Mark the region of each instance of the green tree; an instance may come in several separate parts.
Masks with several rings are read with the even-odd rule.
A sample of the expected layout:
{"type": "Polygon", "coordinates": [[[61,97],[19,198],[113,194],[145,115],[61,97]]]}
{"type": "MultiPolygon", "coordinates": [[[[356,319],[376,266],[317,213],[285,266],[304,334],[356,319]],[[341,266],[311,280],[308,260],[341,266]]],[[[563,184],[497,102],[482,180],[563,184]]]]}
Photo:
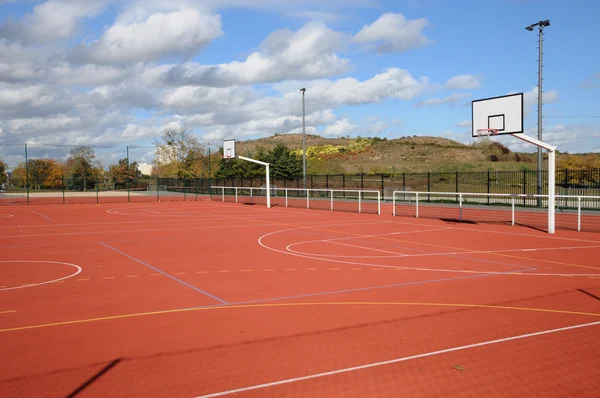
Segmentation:
{"type": "Polygon", "coordinates": [[[7,170],[8,167],[6,163],[0,159],[0,186],[2,186],[8,181],[8,177],[7,170]]]}
{"type": "MultiPolygon", "coordinates": [[[[270,163],[270,175],[271,179],[293,179],[302,175],[302,160],[287,149],[286,145],[278,144],[268,151],[263,148],[258,148],[254,154],[247,154],[247,156],[258,160],[270,163]]],[[[220,178],[259,178],[264,177],[265,173],[264,166],[238,159],[221,159],[216,176],[220,178]]]]}
{"type": "Polygon", "coordinates": [[[77,146],[71,150],[65,166],[67,177],[67,188],[72,190],[81,191],[86,191],[89,189],[93,189],[95,183],[101,179],[103,172],[100,164],[96,160],[96,155],[92,148],[85,146],[77,146]]]}
{"type": "Polygon", "coordinates": [[[278,144],[264,155],[263,161],[270,163],[270,175],[272,179],[287,180],[302,176],[303,167],[302,166],[302,159],[290,152],[286,146],[280,143],[278,144]]]}
{"type": "Polygon", "coordinates": [[[55,159],[31,159],[28,161],[29,185],[34,189],[52,188],[61,185],[61,181],[62,173],[61,166],[55,159]]]}

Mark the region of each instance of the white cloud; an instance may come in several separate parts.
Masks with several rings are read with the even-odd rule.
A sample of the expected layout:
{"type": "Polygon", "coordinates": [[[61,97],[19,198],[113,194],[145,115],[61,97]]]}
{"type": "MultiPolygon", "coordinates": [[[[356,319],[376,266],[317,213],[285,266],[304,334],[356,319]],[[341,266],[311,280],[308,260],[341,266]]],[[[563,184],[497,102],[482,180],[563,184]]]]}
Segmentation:
{"type": "Polygon", "coordinates": [[[356,130],[356,125],[352,124],[348,119],[341,119],[343,120],[338,120],[333,124],[326,127],[324,131],[324,136],[331,136],[338,137],[346,135],[351,133],[356,130]]]}
{"type": "MultiPolygon", "coordinates": [[[[524,100],[523,98],[524,106],[524,112],[526,116],[533,110],[534,105],[537,105],[537,94],[538,90],[537,86],[528,91],[524,93],[524,100]]],[[[544,91],[542,94],[543,103],[546,104],[552,103],[558,101],[559,92],[556,90],[550,90],[548,91],[544,91]]]]}
{"type": "Polygon", "coordinates": [[[344,35],[327,28],[322,22],[310,22],[295,32],[285,29],[273,32],[266,38],[260,46],[260,50],[251,54],[242,62],[237,61],[216,65],[203,65],[196,63],[187,63],[179,65],[164,65],[153,68],[144,73],[143,77],[145,81],[169,85],[199,85],[217,87],[222,87],[234,85],[245,85],[266,82],[276,82],[288,79],[309,79],[335,75],[346,71],[349,63],[348,59],[341,59],[335,52],[344,46],[344,35]]]}
{"type": "Polygon", "coordinates": [[[461,89],[466,90],[473,89],[477,89],[481,87],[480,76],[475,76],[467,74],[468,75],[459,75],[451,78],[446,82],[445,87],[447,89],[461,89]]]}
{"type": "Polygon", "coordinates": [[[354,78],[345,78],[334,81],[326,80],[318,80],[311,83],[307,89],[306,96],[312,98],[313,101],[320,101],[325,102],[329,106],[352,105],[371,103],[377,103],[390,98],[411,99],[423,92],[427,87],[429,83],[428,79],[423,78],[419,81],[414,78],[410,73],[405,70],[397,68],[391,68],[385,72],[378,74],[369,80],[361,81],[354,78]]]}
{"type": "Polygon", "coordinates": [[[459,122],[456,126],[456,127],[461,128],[471,128],[472,126],[472,121],[470,120],[466,120],[459,122]]]}
{"type": "Polygon", "coordinates": [[[441,98],[433,98],[421,101],[416,104],[417,107],[431,107],[445,105],[454,105],[459,102],[466,97],[466,94],[460,93],[456,93],[449,96],[441,98]]]}
{"type": "Polygon", "coordinates": [[[80,20],[98,15],[103,10],[103,2],[99,0],[71,1],[69,0],[50,0],[38,5],[34,7],[32,12],[25,15],[21,21],[15,21],[7,20],[0,28],[0,37],[37,42],[46,42],[58,39],[67,38],[73,34],[80,20]]]}
{"type": "Polygon", "coordinates": [[[184,8],[179,10],[166,13],[154,13],[141,20],[121,20],[110,27],[99,40],[77,49],[74,57],[98,63],[119,64],[143,61],[159,60],[169,56],[178,56],[189,57],[208,45],[213,40],[222,35],[221,20],[219,15],[205,13],[193,8],[184,8]]]}
{"type": "Polygon", "coordinates": [[[580,88],[585,89],[590,89],[595,88],[600,86],[600,72],[597,72],[589,78],[587,79],[579,85],[580,88]]]}
{"type": "Polygon", "coordinates": [[[432,41],[422,34],[424,29],[430,23],[424,18],[413,20],[408,20],[400,13],[385,13],[370,25],[366,25],[354,36],[353,41],[357,43],[366,44],[373,44],[376,51],[380,53],[399,52],[403,52],[432,43],[432,41]]]}
{"type": "Polygon", "coordinates": [[[13,85],[0,83],[0,108],[8,108],[20,106],[32,106],[34,107],[49,104],[57,97],[50,88],[44,85],[13,85]]]}

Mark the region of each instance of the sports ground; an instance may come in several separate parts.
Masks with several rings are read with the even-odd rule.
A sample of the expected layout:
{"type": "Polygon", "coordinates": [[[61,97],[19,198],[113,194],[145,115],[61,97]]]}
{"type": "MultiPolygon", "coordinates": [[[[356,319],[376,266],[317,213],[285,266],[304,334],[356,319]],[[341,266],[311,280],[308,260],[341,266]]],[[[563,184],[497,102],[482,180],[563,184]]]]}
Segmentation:
{"type": "Polygon", "coordinates": [[[536,229],[489,224],[459,224],[439,220],[391,216],[391,205],[383,208],[380,215],[255,205],[204,200],[181,202],[0,206],[0,386],[1,396],[88,397],[140,396],[149,397],[282,397],[595,396],[600,386],[600,234],[560,230],[554,236],[536,229]]]}

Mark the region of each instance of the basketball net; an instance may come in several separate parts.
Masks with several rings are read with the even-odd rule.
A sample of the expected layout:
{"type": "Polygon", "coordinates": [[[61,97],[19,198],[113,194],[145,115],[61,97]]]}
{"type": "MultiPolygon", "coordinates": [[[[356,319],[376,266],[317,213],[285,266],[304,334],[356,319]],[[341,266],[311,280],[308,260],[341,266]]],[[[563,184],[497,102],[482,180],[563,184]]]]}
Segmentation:
{"type": "Polygon", "coordinates": [[[487,136],[496,135],[500,132],[499,131],[498,129],[491,129],[488,128],[484,129],[478,129],[477,132],[477,136],[487,136]]]}

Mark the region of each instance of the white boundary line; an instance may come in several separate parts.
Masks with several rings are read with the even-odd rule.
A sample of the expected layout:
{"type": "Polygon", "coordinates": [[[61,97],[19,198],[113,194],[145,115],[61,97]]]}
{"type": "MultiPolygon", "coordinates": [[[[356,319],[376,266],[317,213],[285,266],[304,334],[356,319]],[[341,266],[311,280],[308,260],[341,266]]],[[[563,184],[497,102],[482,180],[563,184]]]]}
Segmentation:
{"type": "Polygon", "coordinates": [[[12,214],[3,214],[5,215],[0,215],[0,219],[14,217],[14,215],[12,214]]]}
{"type": "MultiPolygon", "coordinates": [[[[217,225],[174,228],[139,229],[133,230],[106,230],[92,231],[76,232],[54,233],[20,235],[2,235],[0,238],[19,238],[28,237],[51,236],[84,235],[116,233],[143,232],[172,231],[197,230],[204,229],[232,228],[255,227],[268,227],[279,226],[282,224],[277,222],[269,223],[264,223],[259,224],[255,223],[249,224],[217,225]]],[[[369,221],[365,222],[355,221],[336,224],[327,224],[323,226],[333,226],[356,225],[379,223],[381,221],[369,221]]],[[[215,219],[215,221],[235,221],[233,222],[246,221],[250,222],[253,220],[241,220],[225,218],[220,219],[215,219]]],[[[320,225],[309,225],[299,228],[313,228],[320,225]]],[[[325,221],[307,221],[307,223],[321,223],[325,221]]]]}
{"type": "MultiPolygon", "coordinates": [[[[388,258],[412,256],[412,255],[361,246],[342,243],[338,241],[345,240],[349,240],[381,237],[393,235],[403,235],[422,232],[428,232],[451,229],[451,227],[446,227],[442,228],[412,231],[393,232],[382,234],[376,234],[356,236],[336,238],[317,240],[304,241],[290,244],[286,248],[289,252],[306,255],[311,255],[323,257],[338,258],[388,258]],[[291,247],[310,243],[331,243],[368,250],[392,254],[391,256],[360,256],[320,254],[290,249],[291,247]]],[[[368,242],[358,242],[366,244],[368,242]]]]}
{"type": "Polygon", "coordinates": [[[286,250],[293,253],[326,257],[333,258],[384,258],[403,257],[407,256],[405,254],[401,253],[384,250],[345,243],[333,240],[321,240],[323,241],[300,242],[291,244],[286,246],[286,250]],[[366,250],[384,253],[391,254],[386,256],[385,255],[379,256],[363,256],[355,255],[357,256],[347,255],[340,255],[320,254],[300,251],[291,249],[291,247],[308,243],[323,243],[332,244],[356,248],[366,250]]]}
{"type": "MultiPolygon", "coordinates": [[[[351,265],[388,268],[421,271],[472,274],[499,275],[522,276],[549,276],[553,277],[557,276],[564,277],[599,277],[600,273],[592,274],[551,273],[539,273],[528,271],[510,271],[504,272],[490,271],[461,270],[414,267],[387,265],[378,263],[357,262],[319,257],[315,255],[306,255],[294,253],[285,250],[281,250],[267,245],[262,241],[268,237],[276,234],[304,229],[312,227],[299,227],[275,231],[262,235],[258,240],[258,244],[265,249],[288,255],[316,260],[351,265]]],[[[320,227],[327,227],[326,224],[320,227]]],[[[529,260],[536,261],[534,258],[529,260]]],[[[467,253],[458,253],[462,255],[467,253]]],[[[406,257],[412,257],[409,255],[406,257]]]]}
{"type": "Polygon", "coordinates": [[[37,263],[60,264],[67,265],[76,268],[76,270],[74,273],[64,277],[48,281],[36,283],[13,287],[1,288],[0,291],[14,290],[18,289],[29,288],[46,284],[48,284],[71,278],[79,274],[83,269],[79,266],[74,264],[63,262],[52,261],[30,260],[2,260],[0,263],[37,263]]]}
{"type": "Polygon", "coordinates": [[[420,354],[403,357],[351,367],[320,373],[261,384],[245,387],[199,396],[196,398],[213,398],[243,392],[267,388],[287,384],[314,379],[371,368],[383,366],[416,359],[428,357],[479,347],[528,338],[543,335],[593,326],[600,325],[600,321],[541,331],[498,339],[444,349],[420,354]]]}

